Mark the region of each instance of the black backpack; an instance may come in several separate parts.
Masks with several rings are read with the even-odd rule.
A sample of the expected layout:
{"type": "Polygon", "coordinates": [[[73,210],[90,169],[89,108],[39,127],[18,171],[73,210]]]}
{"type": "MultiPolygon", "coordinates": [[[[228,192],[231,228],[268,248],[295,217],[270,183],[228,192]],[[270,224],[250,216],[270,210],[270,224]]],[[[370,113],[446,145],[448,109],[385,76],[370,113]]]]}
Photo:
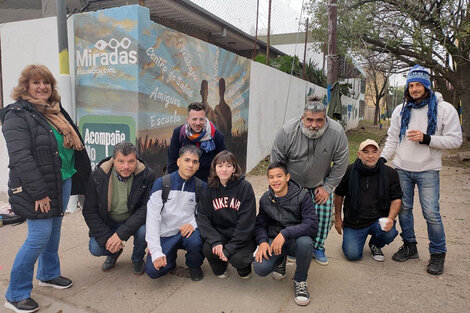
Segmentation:
{"type": "MultiPolygon", "coordinates": [[[[171,190],[171,174],[167,174],[162,177],[162,195],[163,205],[167,202],[170,190],[171,190]]],[[[202,192],[203,188],[203,184],[202,180],[194,176],[195,180],[195,187],[196,203],[199,203],[200,196],[202,192]]]]}

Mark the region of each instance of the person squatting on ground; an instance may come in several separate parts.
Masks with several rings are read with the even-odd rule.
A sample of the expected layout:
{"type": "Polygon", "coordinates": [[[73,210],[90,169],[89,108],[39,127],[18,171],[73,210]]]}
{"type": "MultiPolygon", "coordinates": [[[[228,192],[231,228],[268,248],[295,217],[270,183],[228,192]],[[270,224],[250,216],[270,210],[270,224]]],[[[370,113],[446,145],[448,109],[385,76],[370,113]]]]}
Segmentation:
{"type": "Polygon", "coordinates": [[[427,272],[434,275],[439,275],[443,273],[446,251],[446,243],[443,223],[440,215],[439,200],[439,173],[442,168],[442,151],[446,149],[456,149],[462,144],[462,134],[458,116],[454,107],[449,103],[444,101],[441,94],[432,90],[429,72],[423,66],[415,65],[409,72],[407,76],[404,103],[396,107],[393,112],[385,146],[381,156],[387,161],[394,155],[393,164],[397,169],[403,194],[401,210],[399,216],[403,246],[392,256],[393,260],[401,262],[418,258],[417,242],[414,229],[413,202],[415,185],[418,187],[419,198],[423,214],[426,221],[429,241],[429,251],[431,256],[427,266],[427,272]]]}
{"type": "Polygon", "coordinates": [[[398,177],[396,170],[384,164],[384,159],[379,159],[381,150],[375,140],[367,139],[359,145],[358,157],[354,163],[348,166],[346,173],[335,191],[334,203],[335,207],[335,227],[338,233],[343,235],[342,249],[346,258],[351,261],[360,260],[362,256],[364,245],[368,235],[371,235],[369,246],[372,258],[377,261],[383,262],[385,258],[381,248],[393,241],[398,234],[395,220],[400,210],[402,194],[398,177]],[[341,212],[343,206],[344,220],[342,219],[341,212]],[[384,224],[382,230],[379,220],[384,224]]]}
{"type": "Polygon", "coordinates": [[[190,270],[190,276],[193,281],[199,281],[204,277],[201,268],[204,258],[202,251],[203,242],[197,228],[195,215],[198,200],[206,184],[194,176],[199,167],[200,149],[193,145],[185,145],[180,149],[177,161],[178,170],[157,179],[153,185],[150,198],[147,205],[146,236],[149,252],[147,256],[146,271],[149,277],[154,279],[163,276],[176,267],[177,252],[179,248],[186,250],[186,264],[190,270]]]}
{"type": "Polygon", "coordinates": [[[191,103],[188,107],[188,116],[185,124],[174,129],[168,150],[167,168],[167,172],[171,173],[178,170],[177,164],[178,154],[181,147],[188,144],[196,145],[202,152],[199,162],[199,168],[195,175],[206,183],[210,172],[211,162],[218,153],[226,149],[224,140],[224,136],[220,131],[216,129],[212,122],[206,118],[205,107],[202,103],[191,103]]]}
{"type": "Polygon", "coordinates": [[[323,266],[328,264],[324,246],[330,228],[332,216],[333,190],[339,183],[345,172],[349,162],[348,141],[342,126],[337,122],[326,116],[326,106],[314,97],[306,103],[302,117],[295,118],[287,122],[279,131],[274,142],[271,154],[271,162],[281,162],[285,164],[293,180],[299,183],[301,187],[308,189],[312,196],[319,223],[318,231],[314,243],[314,259],[323,266]]]}
{"type": "Polygon", "coordinates": [[[286,276],[286,265],[287,255],[295,257],[296,261],[296,268],[294,276],[294,300],[299,305],[307,305],[310,301],[307,282],[308,271],[311,263],[313,251],[313,239],[317,233],[318,222],[311,196],[308,192],[291,179],[285,165],[279,162],[269,164],[268,173],[269,190],[263,194],[260,200],[259,212],[256,218],[255,235],[258,248],[255,255],[254,270],[259,276],[266,276],[271,273],[274,279],[279,280],[286,276]]]}
{"type": "Polygon", "coordinates": [[[147,207],[147,203],[154,178],[154,173],[143,160],[138,158],[136,147],[131,142],[120,142],[114,148],[113,156],[106,158],[99,163],[89,179],[82,213],[89,228],[89,252],[95,256],[107,256],[102,266],[102,271],[110,271],[115,265],[117,260],[121,254],[124,246],[123,242],[134,236],[134,246],[132,256],[133,270],[135,275],[142,275],[145,270],[144,258],[146,246],[145,235],[145,223],[147,207]]]}
{"type": "Polygon", "coordinates": [[[227,266],[229,261],[236,269],[240,277],[246,279],[252,276],[251,267],[253,259],[253,253],[256,247],[253,236],[256,214],[256,202],[254,192],[250,183],[246,181],[234,154],[226,150],[219,153],[212,161],[208,185],[199,204],[196,219],[201,235],[204,241],[203,252],[209,263],[214,274],[220,278],[224,278],[228,276],[227,266]]]}
{"type": "Polygon", "coordinates": [[[9,286],[7,290],[5,307],[16,312],[36,312],[40,307],[31,297],[33,282],[34,265],[38,260],[38,265],[36,277],[39,281],[39,286],[47,286],[59,289],[65,289],[72,286],[72,281],[61,274],[58,250],[61,234],[62,219],[71,194],[83,194],[85,183],[91,171],[90,161],[78,130],[68,114],[61,105],[55,78],[47,67],[40,65],[29,65],[22,72],[17,84],[12,93],[12,97],[16,102],[5,107],[0,113],[2,128],[9,156],[9,171],[8,192],[10,205],[14,213],[27,219],[28,231],[27,238],[17,254],[11,270],[9,286]]]}

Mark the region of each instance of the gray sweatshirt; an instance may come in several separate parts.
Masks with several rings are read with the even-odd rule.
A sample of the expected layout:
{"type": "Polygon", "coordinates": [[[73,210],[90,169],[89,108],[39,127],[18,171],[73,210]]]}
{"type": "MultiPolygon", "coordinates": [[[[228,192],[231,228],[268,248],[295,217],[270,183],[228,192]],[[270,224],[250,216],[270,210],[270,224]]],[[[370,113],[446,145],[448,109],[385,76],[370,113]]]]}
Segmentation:
{"type": "Polygon", "coordinates": [[[281,162],[285,163],[293,180],[299,183],[302,187],[311,188],[322,186],[330,195],[333,190],[340,182],[347,168],[349,161],[348,141],[345,133],[341,125],[337,122],[327,117],[326,130],[320,138],[315,139],[311,139],[304,135],[301,130],[302,124],[301,118],[295,118],[287,122],[279,131],[274,142],[271,154],[271,162],[281,162]]]}

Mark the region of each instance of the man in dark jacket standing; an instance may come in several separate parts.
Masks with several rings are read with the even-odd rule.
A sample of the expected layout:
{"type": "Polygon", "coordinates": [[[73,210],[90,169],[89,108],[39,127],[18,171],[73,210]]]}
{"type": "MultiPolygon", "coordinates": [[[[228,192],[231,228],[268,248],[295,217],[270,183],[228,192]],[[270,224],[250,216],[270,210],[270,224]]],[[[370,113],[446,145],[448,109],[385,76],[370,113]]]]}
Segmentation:
{"type": "Polygon", "coordinates": [[[142,160],[137,158],[137,151],[134,145],[128,142],[121,142],[116,145],[112,156],[101,161],[91,175],[87,189],[83,211],[84,218],[90,230],[89,250],[93,256],[108,256],[102,266],[102,271],[108,271],[113,268],[124,247],[123,242],[128,240],[130,236],[134,236],[134,247],[132,257],[133,266],[135,275],[140,275],[144,273],[145,268],[144,259],[146,246],[145,235],[145,224],[147,203],[151,186],[154,180],[154,173],[142,160]]]}
{"type": "Polygon", "coordinates": [[[187,123],[174,129],[170,144],[168,151],[167,168],[167,173],[178,171],[177,160],[179,156],[179,151],[182,146],[189,144],[195,145],[202,150],[199,169],[194,176],[206,182],[209,175],[210,165],[217,153],[226,149],[224,138],[224,134],[217,130],[211,121],[207,119],[204,105],[200,103],[191,103],[188,107],[188,112],[187,123]]]}
{"type": "Polygon", "coordinates": [[[398,233],[395,227],[395,220],[400,210],[402,193],[397,171],[390,167],[385,165],[383,159],[379,159],[381,150],[375,140],[367,139],[360,144],[357,159],[353,164],[349,165],[345,175],[335,191],[335,227],[338,233],[343,235],[342,250],[348,260],[352,261],[361,259],[365,242],[370,233],[369,246],[372,258],[382,263],[385,259],[381,248],[392,242],[398,233]],[[344,201],[344,222],[341,216],[341,210],[344,201]]]}
{"type": "Polygon", "coordinates": [[[254,270],[259,276],[265,276],[271,273],[274,279],[279,280],[286,276],[286,262],[287,254],[296,258],[296,270],[294,276],[294,289],[295,293],[294,300],[299,305],[307,305],[310,300],[307,284],[307,278],[313,252],[313,240],[318,228],[318,221],[311,196],[308,191],[304,190],[295,182],[291,180],[286,166],[282,163],[277,162],[269,164],[268,173],[269,190],[260,198],[259,214],[256,219],[255,232],[256,240],[259,245],[255,255],[254,270]]]}

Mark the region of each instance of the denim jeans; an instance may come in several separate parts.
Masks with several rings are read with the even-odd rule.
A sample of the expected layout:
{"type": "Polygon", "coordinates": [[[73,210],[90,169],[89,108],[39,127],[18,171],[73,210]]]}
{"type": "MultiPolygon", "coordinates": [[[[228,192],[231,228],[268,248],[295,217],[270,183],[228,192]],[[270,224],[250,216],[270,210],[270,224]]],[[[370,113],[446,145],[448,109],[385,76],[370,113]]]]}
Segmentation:
{"type": "Polygon", "coordinates": [[[439,201],[439,195],[440,191],[439,182],[439,172],[433,170],[421,172],[411,172],[397,169],[400,181],[401,188],[403,192],[402,205],[399,215],[400,224],[402,231],[401,236],[405,242],[416,243],[416,239],[414,229],[413,206],[414,192],[415,185],[417,185],[422,212],[427,224],[427,228],[429,241],[429,252],[433,254],[446,252],[446,245],[444,228],[440,214],[439,201]]]}
{"type": "MultiPolygon", "coordinates": [[[[58,250],[61,233],[62,217],[53,217],[42,219],[27,219],[28,231],[27,238],[17,254],[12,267],[10,277],[10,282],[6,294],[6,299],[11,302],[17,302],[30,297],[33,286],[34,265],[38,259],[37,279],[43,281],[51,280],[61,275],[60,267],[60,263],[58,255],[58,250]]],[[[62,200],[63,210],[65,211],[70,197],[72,182],[71,178],[62,181],[62,200]]]]}
{"type": "Polygon", "coordinates": [[[189,238],[183,237],[179,231],[175,236],[165,237],[161,237],[160,240],[163,254],[165,254],[167,262],[166,266],[156,270],[153,265],[150,253],[147,256],[147,260],[145,270],[149,277],[153,279],[163,276],[176,267],[177,251],[179,249],[186,250],[186,265],[190,268],[196,268],[202,265],[204,258],[202,251],[203,242],[198,229],[195,229],[189,238]]]}
{"type": "MultiPolygon", "coordinates": [[[[133,235],[134,239],[134,243],[133,252],[131,258],[132,262],[143,260],[145,254],[145,250],[147,246],[145,239],[146,230],[144,223],[133,235]]],[[[104,247],[99,245],[94,237],[90,237],[89,244],[89,250],[92,255],[97,257],[102,256],[108,256],[113,254],[104,247]]],[[[122,223],[118,223],[113,227],[111,228],[112,232],[116,231],[122,223]]]]}
{"type": "Polygon", "coordinates": [[[367,227],[356,229],[345,227],[343,229],[343,238],[342,249],[344,254],[347,259],[351,261],[360,260],[362,256],[364,245],[368,235],[371,235],[370,243],[380,248],[384,247],[386,244],[390,244],[395,238],[398,234],[398,231],[396,229],[396,222],[394,222],[394,226],[390,231],[386,232],[382,230],[377,219],[374,223],[367,227]]]}
{"type": "MultiPolygon", "coordinates": [[[[285,255],[296,257],[296,268],[294,276],[294,280],[298,282],[306,281],[308,276],[308,271],[311,263],[313,251],[313,239],[307,236],[303,236],[295,239],[291,239],[285,242],[282,248],[281,254],[277,255],[273,253],[271,257],[267,260],[263,258],[262,263],[258,263],[255,259],[253,263],[255,272],[260,276],[266,276],[272,272],[274,268],[282,262],[285,255]]],[[[269,239],[268,243],[271,244],[274,239],[269,239]]]]}

